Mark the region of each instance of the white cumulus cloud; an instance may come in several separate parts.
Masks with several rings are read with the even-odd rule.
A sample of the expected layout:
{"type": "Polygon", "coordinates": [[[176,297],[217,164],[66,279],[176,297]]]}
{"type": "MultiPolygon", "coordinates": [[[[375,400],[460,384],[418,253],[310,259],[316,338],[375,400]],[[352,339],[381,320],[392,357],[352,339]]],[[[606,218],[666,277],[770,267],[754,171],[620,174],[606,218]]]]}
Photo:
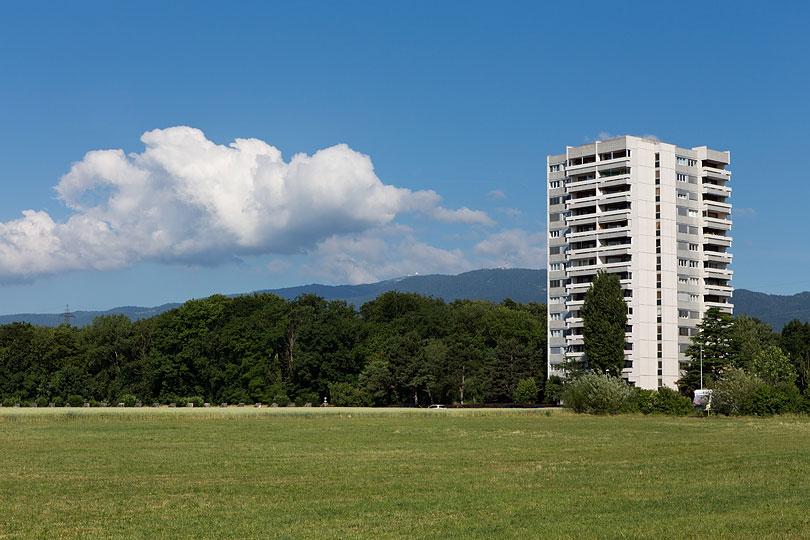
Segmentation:
{"type": "Polygon", "coordinates": [[[441,197],[433,190],[415,191],[384,184],[376,175],[370,158],[342,144],[320,150],[311,155],[296,154],[286,163],[278,149],[259,139],[237,139],[228,146],[212,143],[200,130],[189,127],[172,127],[143,133],[144,152],[126,155],[122,150],[89,151],[54,187],[58,198],[72,212],[66,221],[56,222],[46,212],[24,211],[21,218],[0,224],[0,279],[26,279],[67,270],[124,268],[145,261],[199,264],[214,264],[248,255],[305,253],[331,238],[356,235],[391,224],[400,214],[417,211],[436,221],[486,225],[494,224],[486,213],[464,207],[454,210],[440,206],[441,197]]]}
{"type": "Polygon", "coordinates": [[[487,266],[495,266],[533,268],[544,268],[546,261],[546,242],[544,233],[531,233],[521,229],[507,229],[491,235],[474,245],[473,252],[487,262],[487,266]]]}

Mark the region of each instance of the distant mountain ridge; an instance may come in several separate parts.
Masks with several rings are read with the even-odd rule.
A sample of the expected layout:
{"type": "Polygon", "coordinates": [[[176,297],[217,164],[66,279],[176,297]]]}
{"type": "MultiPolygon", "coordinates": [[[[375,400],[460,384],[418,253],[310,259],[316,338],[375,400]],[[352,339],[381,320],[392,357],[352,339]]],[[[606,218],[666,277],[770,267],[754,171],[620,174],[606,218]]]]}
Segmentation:
{"type": "MultiPolygon", "coordinates": [[[[315,284],[284,288],[260,290],[254,292],[275,294],[290,301],[302,294],[315,294],[327,300],[344,300],[358,308],[363,304],[390,290],[416,293],[443,299],[448,302],[458,299],[470,299],[500,302],[507,298],[522,303],[546,303],[546,271],[527,269],[482,269],[455,275],[419,275],[397,278],[369,284],[335,286],[315,284]]],[[[102,311],[73,311],[72,325],[81,326],[90,324],[95,317],[103,315],[124,314],[134,320],[151,317],[182,305],[175,303],[169,303],[154,307],[125,306],[102,311]]],[[[17,314],[0,316],[0,324],[9,324],[13,322],[28,322],[32,324],[55,327],[64,321],[61,313],[46,314],[17,314]]]]}
{"type": "MultiPolygon", "coordinates": [[[[313,284],[293,287],[255,291],[259,293],[273,293],[290,301],[302,294],[315,294],[329,300],[344,300],[358,308],[363,304],[390,290],[396,290],[441,298],[448,302],[458,299],[467,299],[500,302],[507,298],[523,303],[535,302],[546,303],[546,269],[498,269],[476,270],[456,275],[420,275],[404,277],[369,284],[336,286],[313,284]]],[[[770,324],[778,332],[782,326],[794,318],[810,322],[810,292],[804,292],[789,296],[771,295],[737,288],[734,293],[735,315],[747,314],[770,324]]],[[[180,306],[176,303],[168,303],[154,307],[125,306],[102,311],[78,311],[73,313],[72,324],[79,326],[90,324],[95,317],[102,315],[123,314],[134,320],[151,317],[180,306]]],[[[20,314],[0,316],[0,325],[17,321],[46,326],[56,326],[63,321],[61,313],[47,314],[20,314]]]]}

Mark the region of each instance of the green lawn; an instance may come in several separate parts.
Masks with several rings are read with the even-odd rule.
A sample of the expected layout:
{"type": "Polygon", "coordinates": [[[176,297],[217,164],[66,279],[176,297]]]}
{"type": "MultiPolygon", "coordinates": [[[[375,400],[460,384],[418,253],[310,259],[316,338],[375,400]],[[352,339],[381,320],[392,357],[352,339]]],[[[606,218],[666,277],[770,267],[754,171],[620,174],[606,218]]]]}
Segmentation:
{"type": "Polygon", "coordinates": [[[4,409],[0,409],[0,538],[315,538],[467,538],[810,538],[810,419],[802,417],[755,419],[576,416],[563,411],[494,410],[232,409],[4,409]]]}

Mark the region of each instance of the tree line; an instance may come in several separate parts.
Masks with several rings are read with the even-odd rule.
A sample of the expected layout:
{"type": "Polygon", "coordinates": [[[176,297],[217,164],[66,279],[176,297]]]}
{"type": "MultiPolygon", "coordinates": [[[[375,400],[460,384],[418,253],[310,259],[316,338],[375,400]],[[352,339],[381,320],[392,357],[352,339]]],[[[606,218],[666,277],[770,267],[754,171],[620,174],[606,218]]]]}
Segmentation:
{"type": "Polygon", "coordinates": [[[771,326],[755,318],[744,315],[735,317],[716,308],[709,308],[691,339],[692,343],[685,352],[690,361],[677,384],[681,395],[670,389],[664,388],[654,391],[631,388],[619,378],[625,363],[625,347],[626,307],[618,276],[599,271],[586,293],[581,313],[583,324],[584,358],[563,365],[568,377],[560,389],[556,388],[558,382],[549,380],[546,391],[562,398],[566,405],[580,412],[652,412],[670,414],[687,414],[691,409],[690,399],[698,388],[712,389],[712,409],[723,414],[769,415],[790,412],[810,412],[810,324],[794,320],[785,325],[780,333],[773,332],[771,326]]]}
{"type": "Polygon", "coordinates": [[[214,403],[319,403],[325,398],[335,405],[369,405],[504,402],[541,399],[546,370],[546,312],[545,305],[458,300],[448,304],[440,299],[390,291],[356,309],[342,300],[327,301],[315,295],[303,295],[291,301],[267,293],[233,297],[218,295],[192,301],[155,317],[134,322],[122,314],[97,317],[92,324],[79,328],[64,324],[56,328],[17,323],[0,326],[0,399],[4,403],[118,402],[125,399],[152,402],[204,401],[214,403]]]}

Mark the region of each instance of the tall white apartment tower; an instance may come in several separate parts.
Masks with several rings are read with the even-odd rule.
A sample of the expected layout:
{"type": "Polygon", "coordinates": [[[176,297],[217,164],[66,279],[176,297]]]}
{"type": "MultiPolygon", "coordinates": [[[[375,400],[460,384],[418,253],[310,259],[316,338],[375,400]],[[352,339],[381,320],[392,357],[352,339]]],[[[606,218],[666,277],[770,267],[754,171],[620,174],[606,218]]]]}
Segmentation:
{"type": "Polygon", "coordinates": [[[705,311],[714,306],[731,313],[731,225],[729,151],[713,151],[704,146],[687,149],[657,140],[628,136],[567,148],[565,153],[547,157],[548,199],[548,374],[564,375],[559,365],[567,360],[583,360],[583,321],[580,313],[586,292],[598,270],[618,274],[628,308],[625,367],[621,377],[642,388],[674,387],[688,360],[684,353],[705,311]]]}

